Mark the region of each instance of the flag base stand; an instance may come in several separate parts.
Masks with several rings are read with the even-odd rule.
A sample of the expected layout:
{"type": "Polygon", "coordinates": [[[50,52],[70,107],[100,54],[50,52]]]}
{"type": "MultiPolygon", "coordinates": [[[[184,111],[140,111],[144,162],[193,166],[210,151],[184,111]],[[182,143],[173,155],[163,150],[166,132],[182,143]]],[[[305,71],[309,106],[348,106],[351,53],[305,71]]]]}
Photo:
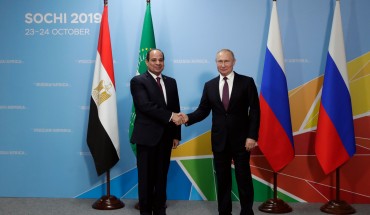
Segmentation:
{"type": "Polygon", "coordinates": [[[331,214],[352,214],[356,213],[356,210],[350,205],[344,201],[339,200],[331,200],[321,207],[320,210],[323,212],[331,214]]]}
{"type": "Polygon", "coordinates": [[[100,210],[113,210],[123,208],[125,205],[121,200],[116,197],[112,195],[110,195],[110,171],[109,169],[106,173],[107,187],[107,195],[102,196],[102,197],[95,202],[92,206],[92,208],[100,210]]]}
{"type": "Polygon", "coordinates": [[[266,201],[260,206],[259,205],[259,210],[266,213],[287,213],[292,212],[292,208],[282,200],[280,199],[270,199],[266,201]]]}
{"type": "Polygon", "coordinates": [[[356,213],[356,210],[350,205],[346,202],[342,200],[340,200],[340,168],[339,166],[336,170],[336,200],[331,200],[321,207],[320,210],[323,212],[331,214],[351,214],[356,213]]]}
{"type": "Polygon", "coordinates": [[[259,210],[266,213],[287,213],[292,212],[292,208],[286,203],[281,199],[277,198],[277,172],[275,172],[273,173],[274,183],[274,188],[273,186],[274,194],[274,198],[270,199],[266,201],[261,205],[259,206],[259,210]]]}
{"type": "Polygon", "coordinates": [[[92,206],[94,209],[103,210],[113,210],[122,208],[126,205],[116,197],[114,196],[105,196],[107,195],[103,196],[95,202],[92,206]]]}

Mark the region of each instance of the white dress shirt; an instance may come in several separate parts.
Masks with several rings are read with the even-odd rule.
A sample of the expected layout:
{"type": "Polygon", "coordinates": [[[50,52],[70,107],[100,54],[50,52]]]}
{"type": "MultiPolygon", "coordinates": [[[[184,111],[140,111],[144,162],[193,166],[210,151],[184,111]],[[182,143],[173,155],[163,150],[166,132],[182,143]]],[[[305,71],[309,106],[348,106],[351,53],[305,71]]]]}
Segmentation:
{"type": "MultiPolygon", "coordinates": [[[[230,74],[226,76],[227,78],[228,85],[229,89],[229,98],[231,98],[231,94],[233,86],[234,76],[234,72],[231,72],[230,74]]],[[[223,80],[224,76],[220,75],[219,86],[219,92],[221,101],[222,101],[223,87],[225,83],[224,78],[223,80]]]]}
{"type": "Polygon", "coordinates": [[[167,103],[166,90],[163,79],[161,74],[158,76],[154,74],[149,71],[149,72],[156,82],[157,82],[157,79],[155,78],[160,77],[160,83],[162,87],[163,93],[165,99],[166,105],[167,103]]]}

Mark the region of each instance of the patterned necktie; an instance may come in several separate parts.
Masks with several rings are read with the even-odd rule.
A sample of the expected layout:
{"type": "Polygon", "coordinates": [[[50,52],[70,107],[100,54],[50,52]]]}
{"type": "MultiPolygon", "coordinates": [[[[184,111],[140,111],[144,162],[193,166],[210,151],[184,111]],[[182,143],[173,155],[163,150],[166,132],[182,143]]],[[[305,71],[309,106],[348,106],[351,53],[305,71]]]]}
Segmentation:
{"type": "Polygon", "coordinates": [[[222,102],[226,111],[228,109],[229,101],[229,89],[227,79],[227,77],[225,77],[223,78],[225,82],[223,88],[222,98],[222,102]]]}
{"type": "Polygon", "coordinates": [[[163,94],[164,94],[160,81],[161,78],[159,77],[156,78],[157,82],[157,83],[162,93],[163,94]]]}

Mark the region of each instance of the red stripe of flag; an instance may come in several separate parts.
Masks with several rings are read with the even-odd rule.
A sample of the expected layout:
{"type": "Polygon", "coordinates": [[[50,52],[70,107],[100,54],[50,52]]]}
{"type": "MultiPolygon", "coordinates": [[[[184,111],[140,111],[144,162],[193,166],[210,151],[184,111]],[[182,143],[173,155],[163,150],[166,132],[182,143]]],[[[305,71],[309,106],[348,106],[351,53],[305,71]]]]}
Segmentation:
{"type": "Polygon", "coordinates": [[[102,16],[98,45],[98,53],[99,51],[101,57],[101,61],[114,86],[115,86],[115,81],[114,72],[113,61],[111,44],[110,37],[110,33],[108,21],[108,6],[104,6],[104,10],[102,16]]]}

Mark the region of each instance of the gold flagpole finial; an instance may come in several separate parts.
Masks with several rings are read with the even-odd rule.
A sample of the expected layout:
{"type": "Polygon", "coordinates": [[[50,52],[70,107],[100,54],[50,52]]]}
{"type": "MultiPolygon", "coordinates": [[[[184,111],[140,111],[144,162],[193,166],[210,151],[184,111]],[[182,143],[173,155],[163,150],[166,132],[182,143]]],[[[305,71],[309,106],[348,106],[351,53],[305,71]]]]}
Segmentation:
{"type": "Polygon", "coordinates": [[[148,5],[150,2],[150,0],[146,0],[147,2],[148,5]]]}
{"type": "Polygon", "coordinates": [[[107,6],[108,4],[108,0],[104,0],[104,6],[107,6]]]}

